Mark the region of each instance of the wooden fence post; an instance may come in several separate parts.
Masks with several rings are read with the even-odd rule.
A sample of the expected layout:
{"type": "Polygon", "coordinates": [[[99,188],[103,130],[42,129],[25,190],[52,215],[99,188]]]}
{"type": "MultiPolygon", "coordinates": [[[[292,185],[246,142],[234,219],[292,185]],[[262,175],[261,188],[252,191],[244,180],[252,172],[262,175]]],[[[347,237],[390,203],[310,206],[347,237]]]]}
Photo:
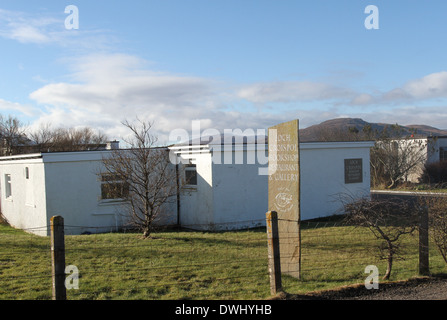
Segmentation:
{"type": "Polygon", "coordinates": [[[63,217],[59,216],[54,216],[50,219],[51,231],[51,247],[52,269],[52,296],[53,300],[66,300],[65,275],[65,255],[64,232],[64,221],[63,217]]]}
{"type": "Polygon", "coordinates": [[[270,280],[270,284],[271,294],[275,295],[282,290],[281,271],[280,256],[279,243],[278,220],[278,216],[276,211],[270,211],[266,213],[267,236],[268,238],[268,264],[270,280]]]}
{"type": "Polygon", "coordinates": [[[428,208],[425,207],[420,210],[419,233],[419,274],[425,276],[429,275],[429,235],[428,233],[429,225],[428,208]]]}

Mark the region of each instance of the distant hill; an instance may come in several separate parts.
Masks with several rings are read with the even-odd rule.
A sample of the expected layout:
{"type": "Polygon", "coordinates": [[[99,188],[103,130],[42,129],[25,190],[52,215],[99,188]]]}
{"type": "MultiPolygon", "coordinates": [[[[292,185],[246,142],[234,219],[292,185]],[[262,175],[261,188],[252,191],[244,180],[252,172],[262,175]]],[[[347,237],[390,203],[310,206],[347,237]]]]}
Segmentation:
{"type": "Polygon", "coordinates": [[[438,129],[430,126],[424,125],[408,125],[405,127],[412,128],[413,128],[417,130],[417,132],[431,133],[434,136],[442,136],[447,135],[447,130],[438,129]]]}
{"type": "MultiPolygon", "coordinates": [[[[326,121],[300,130],[300,141],[304,142],[319,141],[336,141],[357,140],[362,139],[363,134],[366,130],[372,133],[381,133],[388,128],[397,124],[375,123],[370,123],[358,118],[340,118],[326,121]]],[[[447,130],[442,130],[426,125],[407,125],[405,126],[399,125],[401,130],[402,136],[408,136],[412,134],[416,137],[438,136],[447,135],[447,130]]]]}

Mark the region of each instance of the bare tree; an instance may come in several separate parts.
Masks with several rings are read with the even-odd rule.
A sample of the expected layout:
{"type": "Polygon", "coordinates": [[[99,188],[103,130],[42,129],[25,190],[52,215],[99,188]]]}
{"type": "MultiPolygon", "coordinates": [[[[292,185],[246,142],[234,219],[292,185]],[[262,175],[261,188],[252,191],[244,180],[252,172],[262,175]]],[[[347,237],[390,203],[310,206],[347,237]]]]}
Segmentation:
{"type": "Polygon", "coordinates": [[[54,138],[54,133],[49,123],[45,123],[47,124],[41,124],[36,130],[32,131],[29,135],[31,139],[39,150],[37,151],[42,151],[41,148],[47,147],[51,145],[54,138]]]}
{"type": "Polygon", "coordinates": [[[353,126],[342,128],[324,128],[318,132],[320,141],[364,141],[366,140],[375,141],[375,145],[371,150],[370,162],[372,186],[379,186],[384,185],[388,188],[393,188],[397,186],[400,181],[405,181],[414,174],[422,173],[427,154],[433,146],[425,139],[418,139],[416,130],[403,127],[397,124],[387,126],[380,130],[371,126],[371,124],[367,124],[360,128],[353,126]]]}
{"type": "Polygon", "coordinates": [[[409,202],[398,198],[388,199],[369,199],[364,198],[348,202],[344,205],[347,223],[363,227],[367,227],[374,235],[378,239],[383,240],[379,248],[379,257],[387,261],[387,268],[386,273],[383,279],[386,280],[390,277],[394,260],[402,250],[401,241],[401,236],[412,233],[416,229],[418,221],[418,208],[409,202]]]}
{"type": "Polygon", "coordinates": [[[2,140],[2,155],[13,155],[19,153],[20,148],[28,141],[25,134],[25,130],[22,124],[19,119],[10,115],[6,118],[0,115],[0,137],[2,140]]]}
{"type": "Polygon", "coordinates": [[[76,128],[61,128],[53,129],[50,124],[43,124],[37,129],[31,132],[27,132],[22,122],[17,118],[10,115],[7,117],[0,115],[0,155],[11,155],[24,153],[43,152],[94,150],[104,147],[107,141],[107,137],[100,132],[97,132],[90,127],[76,128]]]}
{"type": "Polygon", "coordinates": [[[106,143],[107,137],[100,132],[96,132],[91,127],[75,128],[59,128],[53,129],[50,124],[44,124],[30,134],[30,138],[34,141],[34,149],[38,152],[52,152],[71,151],[94,150],[99,148],[106,143]]]}
{"type": "Polygon", "coordinates": [[[418,172],[419,169],[422,173],[423,166],[426,160],[428,149],[430,146],[426,139],[420,139],[414,138],[414,133],[404,137],[404,132],[401,127],[396,124],[383,131],[381,135],[377,140],[371,151],[371,160],[370,158],[372,182],[376,186],[383,182],[388,189],[396,187],[399,181],[407,180],[409,176],[418,172]]]}
{"type": "Polygon", "coordinates": [[[420,197],[421,205],[425,207],[428,211],[429,217],[429,233],[433,241],[444,260],[447,264],[447,197],[440,195],[433,195],[431,196],[420,197]]]}
{"type": "Polygon", "coordinates": [[[112,198],[120,198],[126,203],[131,225],[140,229],[143,233],[144,238],[150,237],[153,230],[153,223],[155,219],[164,213],[168,204],[176,200],[177,190],[177,177],[175,167],[169,160],[169,149],[157,146],[157,137],[151,133],[152,124],[137,119],[136,125],[126,121],[122,123],[130,130],[132,136],[128,139],[123,139],[129,148],[125,149],[112,150],[108,155],[103,157],[102,164],[102,172],[103,180],[106,184],[108,196],[112,198]]]}

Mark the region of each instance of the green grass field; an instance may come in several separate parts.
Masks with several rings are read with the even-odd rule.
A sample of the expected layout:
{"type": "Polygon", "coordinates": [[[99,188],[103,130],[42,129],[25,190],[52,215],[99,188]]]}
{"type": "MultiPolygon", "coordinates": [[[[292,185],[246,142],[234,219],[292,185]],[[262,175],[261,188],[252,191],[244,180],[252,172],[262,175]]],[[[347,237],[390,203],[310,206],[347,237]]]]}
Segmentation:
{"type": "MultiPolygon", "coordinates": [[[[121,299],[130,300],[145,299],[192,299],[197,300],[264,299],[270,296],[267,262],[267,238],[263,228],[249,231],[225,232],[199,232],[177,231],[155,233],[153,239],[143,240],[137,233],[120,233],[66,236],[66,265],[75,265],[79,271],[79,289],[67,290],[67,298],[71,300],[86,299],[90,300],[121,299]]],[[[377,243],[368,230],[350,227],[313,224],[302,229],[302,279],[298,280],[290,276],[283,276],[283,286],[286,292],[294,294],[333,288],[356,283],[363,283],[368,274],[363,273],[367,265],[377,265],[381,274],[385,273],[385,263],[376,259],[377,243]]],[[[32,235],[0,224],[0,299],[51,299],[51,262],[49,238],[32,235]]],[[[417,276],[417,234],[404,238],[406,248],[405,260],[396,261],[390,281],[402,280],[417,276]]],[[[432,246],[430,263],[432,273],[445,272],[445,263],[432,246]]]]}

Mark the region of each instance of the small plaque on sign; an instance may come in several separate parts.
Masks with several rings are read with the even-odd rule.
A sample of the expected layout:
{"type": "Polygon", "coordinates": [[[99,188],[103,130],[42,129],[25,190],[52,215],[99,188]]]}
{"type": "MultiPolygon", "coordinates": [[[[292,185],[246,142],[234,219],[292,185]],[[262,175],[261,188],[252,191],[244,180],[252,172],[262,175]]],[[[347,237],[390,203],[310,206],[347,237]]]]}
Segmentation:
{"type": "Polygon", "coordinates": [[[359,158],[361,159],[345,159],[344,161],[345,177],[345,184],[358,183],[362,183],[363,181],[363,159],[359,158]]]}

